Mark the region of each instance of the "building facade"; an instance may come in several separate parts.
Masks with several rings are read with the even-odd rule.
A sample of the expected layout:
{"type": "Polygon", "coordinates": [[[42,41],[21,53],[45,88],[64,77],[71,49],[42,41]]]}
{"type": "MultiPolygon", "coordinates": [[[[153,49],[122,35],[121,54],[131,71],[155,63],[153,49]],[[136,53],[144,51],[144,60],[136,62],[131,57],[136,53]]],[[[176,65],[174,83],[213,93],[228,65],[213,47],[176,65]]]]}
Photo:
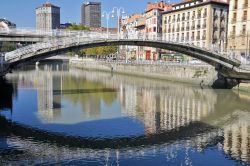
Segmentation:
{"type": "MultiPolygon", "coordinates": [[[[145,14],[134,14],[129,16],[121,18],[121,33],[120,33],[123,37],[124,38],[130,39],[137,38],[143,38],[145,27],[145,14]]],[[[122,59],[130,59],[132,60],[143,59],[143,47],[133,46],[120,46],[120,53],[121,53],[123,57],[122,59]]]]}
{"type": "Polygon", "coordinates": [[[101,27],[101,3],[99,2],[88,2],[83,4],[82,3],[81,10],[81,23],[86,26],[89,27],[101,27]]]}
{"type": "Polygon", "coordinates": [[[167,11],[163,13],[163,39],[169,41],[191,44],[197,46],[218,51],[225,51],[227,43],[227,31],[228,15],[229,5],[227,0],[189,0],[184,2],[173,5],[172,11],[167,11]]]}
{"type": "Polygon", "coordinates": [[[249,57],[250,39],[249,41],[250,23],[250,5],[249,7],[250,0],[230,0],[229,18],[228,33],[228,48],[229,52],[231,52],[235,58],[244,58],[249,57]]]}
{"type": "Polygon", "coordinates": [[[36,29],[39,30],[50,30],[60,28],[60,7],[58,7],[50,3],[46,3],[41,6],[36,8],[36,29]]]}
{"type": "MultiPolygon", "coordinates": [[[[171,10],[172,9],[172,5],[168,4],[163,1],[159,1],[161,2],[152,3],[148,3],[147,6],[145,14],[146,16],[146,22],[145,26],[146,30],[146,38],[150,40],[161,40],[162,38],[162,12],[171,10]]],[[[161,59],[161,55],[162,51],[161,49],[155,48],[145,47],[145,59],[148,60],[156,60],[161,59]]]]}

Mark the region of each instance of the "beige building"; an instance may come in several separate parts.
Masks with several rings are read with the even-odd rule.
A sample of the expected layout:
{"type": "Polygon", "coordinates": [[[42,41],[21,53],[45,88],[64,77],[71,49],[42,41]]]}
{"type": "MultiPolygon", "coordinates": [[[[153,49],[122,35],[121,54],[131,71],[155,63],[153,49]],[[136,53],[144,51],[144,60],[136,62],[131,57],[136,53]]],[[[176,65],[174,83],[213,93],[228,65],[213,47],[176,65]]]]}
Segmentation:
{"type": "Polygon", "coordinates": [[[172,6],[172,10],[170,11],[163,12],[162,16],[163,26],[163,40],[173,41],[175,42],[186,43],[218,51],[225,51],[227,39],[227,31],[228,13],[229,5],[226,0],[189,0],[181,3],[176,4],[172,6]]]}
{"type": "Polygon", "coordinates": [[[228,33],[228,48],[231,53],[236,57],[239,59],[245,57],[245,55],[249,56],[249,51],[250,43],[249,39],[250,25],[250,13],[249,4],[250,0],[230,0],[229,18],[228,33]]]}
{"type": "Polygon", "coordinates": [[[36,29],[41,30],[46,30],[44,31],[60,28],[60,7],[58,7],[50,3],[46,3],[41,6],[36,8],[36,29]]]}

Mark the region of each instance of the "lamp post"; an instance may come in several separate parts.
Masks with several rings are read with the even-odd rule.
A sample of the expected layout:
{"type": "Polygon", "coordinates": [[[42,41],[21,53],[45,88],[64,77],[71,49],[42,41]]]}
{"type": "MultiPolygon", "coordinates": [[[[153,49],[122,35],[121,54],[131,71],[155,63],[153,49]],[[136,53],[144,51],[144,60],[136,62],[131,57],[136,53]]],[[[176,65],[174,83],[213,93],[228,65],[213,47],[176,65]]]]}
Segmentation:
{"type": "Polygon", "coordinates": [[[102,17],[105,17],[107,22],[106,21],[107,35],[107,39],[109,36],[109,23],[110,15],[112,16],[110,17],[115,17],[113,16],[112,12],[108,12],[105,11],[102,13],[102,17]],[[112,14],[112,15],[111,15],[111,14],[112,14]]]}
{"type": "Polygon", "coordinates": [[[112,11],[112,14],[116,14],[118,20],[117,27],[118,25],[118,29],[116,30],[118,30],[117,34],[118,36],[118,40],[120,38],[119,34],[120,36],[120,18],[124,13],[125,15],[125,11],[123,7],[117,8],[119,7],[114,7],[112,11]]]}

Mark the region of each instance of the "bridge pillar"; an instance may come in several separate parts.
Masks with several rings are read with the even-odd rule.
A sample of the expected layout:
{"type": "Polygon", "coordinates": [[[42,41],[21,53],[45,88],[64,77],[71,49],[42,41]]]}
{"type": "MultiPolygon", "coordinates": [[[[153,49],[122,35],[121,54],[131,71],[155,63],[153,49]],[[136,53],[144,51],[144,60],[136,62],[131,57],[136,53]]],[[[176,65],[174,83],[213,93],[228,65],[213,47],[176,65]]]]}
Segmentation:
{"type": "Polygon", "coordinates": [[[236,86],[239,85],[240,81],[240,80],[229,78],[224,77],[220,72],[218,72],[217,77],[213,83],[212,86],[212,88],[217,89],[231,89],[236,86]]]}
{"type": "Polygon", "coordinates": [[[4,56],[0,55],[0,77],[6,76],[4,75],[9,72],[9,64],[4,61],[4,56]]]}

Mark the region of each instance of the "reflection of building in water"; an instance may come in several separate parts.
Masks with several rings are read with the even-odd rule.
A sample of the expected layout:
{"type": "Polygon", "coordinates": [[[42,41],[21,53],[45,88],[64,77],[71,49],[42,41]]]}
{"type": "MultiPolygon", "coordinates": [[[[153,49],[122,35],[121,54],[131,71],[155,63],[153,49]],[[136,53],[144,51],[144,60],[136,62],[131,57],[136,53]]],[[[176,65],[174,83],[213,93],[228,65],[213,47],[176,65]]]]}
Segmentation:
{"type": "Polygon", "coordinates": [[[119,89],[119,99],[121,103],[122,107],[122,114],[126,116],[135,117],[141,121],[144,125],[147,133],[152,133],[158,130],[171,130],[183,126],[188,125],[190,122],[197,121],[207,116],[214,111],[214,106],[217,101],[217,95],[213,91],[204,89],[193,88],[183,85],[178,85],[164,82],[163,84],[158,85],[160,81],[155,83],[154,80],[148,80],[137,78],[132,79],[124,76],[117,75],[113,77],[109,74],[93,72],[89,73],[87,72],[83,73],[82,71],[78,72],[75,71],[71,73],[79,77],[80,76],[84,76],[88,80],[103,83],[105,87],[110,87],[119,89]]]}
{"type": "Polygon", "coordinates": [[[38,92],[38,113],[41,118],[47,122],[52,122],[55,118],[60,116],[61,111],[60,110],[62,86],[63,80],[62,75],[60,76],[53,76],[51,69],[46,67],[46,72],[37,72],[37,76],[39,77],[35,80],[37,80],[38,92]]]}
{"type": "Polygon", "coordinates": [[[60,73],[56,75],[52,73],[52,66],[45,65],[43,70],[41,72],[38,68],[37,71],[35,71],[27,72],[18,74],[19,80],[19,87],[26,88],[33,88],[37,89],[38,110],[38,114],[42,120],[46,121],[47,122],[52,122],[55,118],[60,116],[61,93],[62,91],[63,78],[62,73],[60,73]]]}
{"type": "Polygon", "coordinates": [[[160,121],[160,125],[161,129],[169,130],[182,126],[184,126],[194,121],[198,121],[205,117],[214,110],[214,104],[215,106],[217,100],[216,99],[213,93],[207,93],[211,91],[209,91],[203,90],[205,91],[200,90],[194,91],[191,89],[176,89],[173,91],[168,91],[165,93],[160,93],[160,109],[160,117],[161,117],[160,121]],[[206,98],[203,97],[206,96],[206,98]]]}
{"type": "Polygon", "coordinates": [[[143,122],[148,133],[153,133],[159,130],[171,130],[189,124],[190,122],[197,121],[204,117],[208,116],[214,109],[214,106],[217,100],[213,93],[209,93],[210,91],[203,90],[199,90],[195,91],[189,88],[173,89],[168,89],[158,90],[143,88],[137,88],[133,86],[123,86],[122,91],[120,90],[122,96],[123,114],[130,116],[135,116],[143,122]]]}
{"type": "Polygon", "coordinates": [[[137,98],[137,87],[130,85],[124,85],[122,89],[120,89],[120,94],[121,92],[120,96],[122,96],[122,100],[121,101],[124,105],[121,110],[122,114],[126,116],[135,117],[136,115],[137,98]]]}
{"type": "MultiPolygon", "coordinates": [[[[246,116],[245,114],[239,115],[242,117],[241,118],[232,124],[228,125],[225,127],[224,128],[224,147],[223,147],[226,154],[229,154],[232,158],[243,161],[250,162],[250,125],[249,118],[250,120],[250,115],[249,112],[246,116]]],[[[236,119],[235,117],[234,120],[236,119]]]]}
{"type": "Polygon", "coordinates": [[[138,105],[139,103],[138,109],[139,107],[138,111],[141,111],[142,115],[143,116],[138,118],[141,119],[142,119],[144,123],[146,131],[146,132],[150,133],[154,133],[156,130],[156,111],[156,99],[155,97],[156,95],[154,91],[147,90],[142,89],[140,93],[139,100],[138,105]]]}

